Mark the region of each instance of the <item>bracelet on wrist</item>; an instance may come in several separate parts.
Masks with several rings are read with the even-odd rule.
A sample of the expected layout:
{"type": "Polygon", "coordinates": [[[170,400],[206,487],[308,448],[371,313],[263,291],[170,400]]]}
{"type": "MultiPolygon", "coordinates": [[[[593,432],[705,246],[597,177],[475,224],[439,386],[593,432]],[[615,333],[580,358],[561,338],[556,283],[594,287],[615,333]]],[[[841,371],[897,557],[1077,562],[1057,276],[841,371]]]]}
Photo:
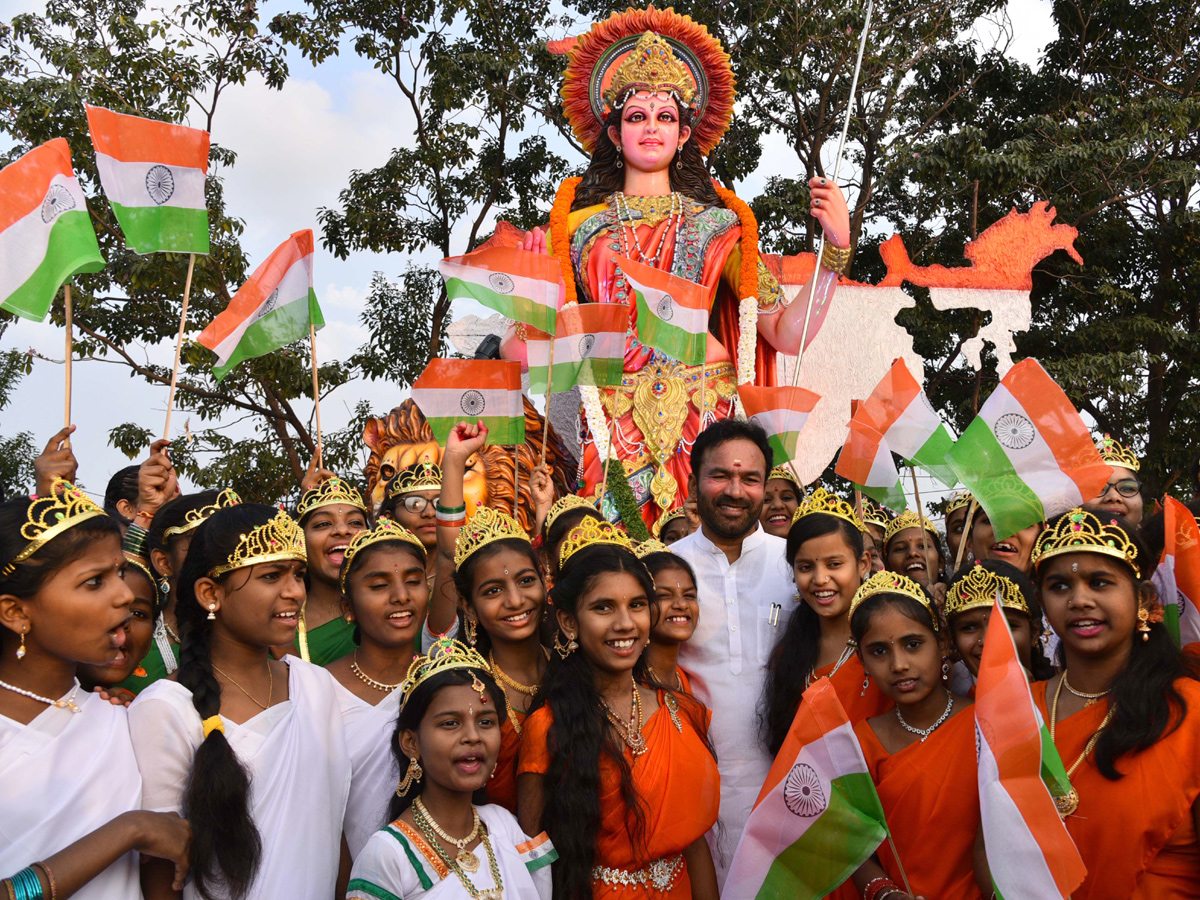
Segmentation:
{"type": "Polygon", "coordinates": [[[40,869],[43,873],[50,889],[49,900],[57,900],[57,889],[55,880],[52,872],[47,863],[43,861],[39,861],[32,864],[36,868],[40,869]]]}
{"type": "Polygon", "coordinates": [[[903,890],[900,886],[889,877],[880,877],[871,880],[864,887],[862,893],[863,900],[881,900],[888,894],[903,890]]]}
{"type": "Polygon", "coordinates": [[[825,268],[838,274],[843,274],[848,266],[852,253],[852,248],[837,248],[827,240],[823,244],[820,261],[820,265],[825,268]]]}
{"type": "Polygon", "coordinates": [[[30,866],[15,873],[9,880],[10,889],[15,900],[43,900],[44,894],[41,882],[34,867],[30,866]]]}
{"type": "Polygon", "coordinates": [[[465,515],[466,507],[465,503],[459,506],[451,507],[445,507],[435,500],[434,506],[435,512],[449,515],[461,513],[465,515]]]}

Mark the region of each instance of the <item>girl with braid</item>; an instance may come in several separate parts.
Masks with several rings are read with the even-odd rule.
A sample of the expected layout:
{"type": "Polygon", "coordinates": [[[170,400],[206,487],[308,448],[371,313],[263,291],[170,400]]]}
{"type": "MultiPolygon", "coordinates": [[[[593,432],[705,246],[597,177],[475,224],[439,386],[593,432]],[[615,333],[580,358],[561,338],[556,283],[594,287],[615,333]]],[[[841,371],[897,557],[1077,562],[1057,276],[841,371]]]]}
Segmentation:
{"type": "MultiPolygon", "coordinates": [[[[183,811],[193,825],[192,882],[183,890],[183,898],[326,898],[343,895],[350,865],[342,834],[351,772],[332,675],[294,656],[272,660],[269,649],[293,642],[305,593],[305,543],[303,533],[285,512],[264,504],[247,504],[218,510],[196,530],[178,582],[177,618],[180,629],[180,665],[173,678],[160,680],[145,690],[129,709],[130,725],[143,782],[143,806],[158,811],[183,811]]],[[[143,868],[143,886],[148,900],[178,897],[164,867],[152,865],[143,868]]]]}

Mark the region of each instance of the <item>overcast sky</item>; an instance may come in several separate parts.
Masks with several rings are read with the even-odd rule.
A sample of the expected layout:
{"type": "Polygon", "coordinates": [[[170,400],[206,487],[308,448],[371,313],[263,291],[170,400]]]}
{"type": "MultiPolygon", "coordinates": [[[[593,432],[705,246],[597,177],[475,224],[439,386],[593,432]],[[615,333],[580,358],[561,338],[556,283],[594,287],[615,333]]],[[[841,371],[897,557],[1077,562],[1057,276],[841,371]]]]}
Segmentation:
{"type": "MultiPolygon", "coordinates": [[[[247,223],[242,242],[254,267],[292,232],[310,226],[318,235],[314,284],[328,324],[316,338],[321,361],[345,358],[364,341],[365,331],[358,321],[372,275],[377,270],[395,278],[411,259],[403,255],[358,253],[343,262],[321,249],[316,214],[320,207],[334,205],[352,170],[373,168],[385,162],[391,149],[411,141],[411,126],[404,119],[394,86],[351,52],[315,68],[302,59],[291,60],[291,76],[281,91],[270,90],[257,80],[227,89],[218,108],[212,139],[239,154],[235,168],[224,172],[227,209],[247,223]]],[[[110,427],[134,420],[159,433],[164,418],[167,390],[129,377],[129,369],[113,363],[77,360],[74,367],[74,421],[79,427],[74,443],[81,467],[80,477],[92,492],[101,492],[110,474],[130,461],[106,443],[110,427]]],[[[0,434],[30,430],[40,444],[62,426],[63,332],[50,324],[18,320],[0,339],[0,348],[30,348],[56,362],[38,360],[1,417],[0,434]]],[[[327,430],[344,427],[357,400],[367,398],[376,414],[384,414],[408,394],[384,382],[345,384],[322,403],[322,421],[327,430]]],[[[1034,64],[1052,30],[1049,0],[1010,0],[1015,56],[1034,64]]],[[[791,154],[766,152],[763,167],[741,187],[750,198],[791,154]]],[[[44,6],[29,0],[0,0],[6,15],[44,6]]],[[[150,358],[169,366],[174,345],[166,344],[145,349],[150,358]]],[[[186,416],[177,412],[173,421],[174,438],[182,439],[186,416]]],[[[481,310],[465,308],[454,315],[481,310]]]]}

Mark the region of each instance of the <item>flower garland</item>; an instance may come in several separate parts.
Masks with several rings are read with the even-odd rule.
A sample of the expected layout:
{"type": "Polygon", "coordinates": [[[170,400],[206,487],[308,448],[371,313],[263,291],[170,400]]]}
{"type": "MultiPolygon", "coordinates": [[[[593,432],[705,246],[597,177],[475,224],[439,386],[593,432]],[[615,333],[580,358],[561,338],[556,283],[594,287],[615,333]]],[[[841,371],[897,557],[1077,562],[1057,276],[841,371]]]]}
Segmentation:
{"type": "Polygon", "coordinates": [[[600,461],[605,461],[610,453],[610,444],[608,434],[608,426],[599,393],[599,388],[594,385],[580,385],[580,390],[584,406],[586,418],[600,461]]]}
{"type": "Polygon", "coordinates": [[[551,210],[549,222],[550,232],[550,243],[554,256],[558,259],[565,289],[563,309],[578,304],[578,296],[574,273],[570,257],[570,239],[568,231],[568,223],[570,211],[575,199],[577,189],[582,181],[582,177],[572,177],[564,180],[560,186],[551,210]]]}
{"type": "Polygon", "coordinates": [[[629,482],[624,465],[619,458],[616,464],[608,466],[606,489],[611,496],[628,535],[635,541],[639,543],[649,539],[650,535],[641,514],[635,497],[629,482]]]}
{"type": "MultiPolygon", "coordinates": [[[[754,382],[757,340],[759,236],[757,222],[750,207],[733,192],[714,182],[714,187],[723,204],[737,215],[742,228],[739,286],[739,336],[736,351],[736,384],[744,384],[754,382]]],[[[735,414],[741,413],[740,398],[735,398],[735,414]]]]}

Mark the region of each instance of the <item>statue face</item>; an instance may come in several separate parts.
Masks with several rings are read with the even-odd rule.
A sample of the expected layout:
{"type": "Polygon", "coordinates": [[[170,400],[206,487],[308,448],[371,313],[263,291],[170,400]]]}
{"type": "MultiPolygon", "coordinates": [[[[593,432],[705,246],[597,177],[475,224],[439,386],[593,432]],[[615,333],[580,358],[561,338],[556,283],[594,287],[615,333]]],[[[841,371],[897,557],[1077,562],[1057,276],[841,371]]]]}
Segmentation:
{"type": "Polygon", "coordinates": [[[645,172],[663,171],[673,163],[678,149],[690,138],[691,128],[681,125],[678,106],[674,98],[668,93],[637,92],[629,96],[622,110],[620,129],[609,127],[609,136],[620,149],[626,166],[634,170],[645,172]]]}

